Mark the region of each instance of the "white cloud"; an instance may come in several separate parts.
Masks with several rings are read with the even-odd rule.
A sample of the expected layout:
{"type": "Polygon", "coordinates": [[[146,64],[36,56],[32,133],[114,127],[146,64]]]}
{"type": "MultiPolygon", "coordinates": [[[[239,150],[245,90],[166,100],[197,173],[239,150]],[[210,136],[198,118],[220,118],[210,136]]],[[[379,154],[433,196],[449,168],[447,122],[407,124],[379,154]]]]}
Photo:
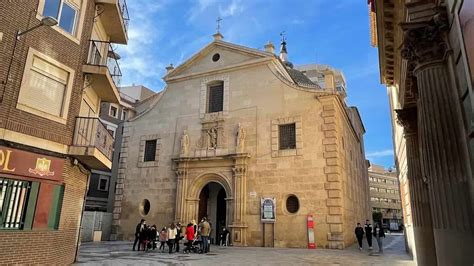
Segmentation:
{"type": "Polygon", "coordinates": [[[368,158],[375,158],[384,157],[393,156],[394,154],[394,153],[393,149],[385,149],[387,150],[376,151],[367,153],[366,156],[368,158]]]}
{"type": "Polygon", "coordinates": [[[244,8],[239,0],[232,0],[232,2],[228,5],[224,7],[223,8],[220,4],[219,9],[219,15],[222,17],[232,17],[232,16],[240,14],[244,9],[244,8]]]}

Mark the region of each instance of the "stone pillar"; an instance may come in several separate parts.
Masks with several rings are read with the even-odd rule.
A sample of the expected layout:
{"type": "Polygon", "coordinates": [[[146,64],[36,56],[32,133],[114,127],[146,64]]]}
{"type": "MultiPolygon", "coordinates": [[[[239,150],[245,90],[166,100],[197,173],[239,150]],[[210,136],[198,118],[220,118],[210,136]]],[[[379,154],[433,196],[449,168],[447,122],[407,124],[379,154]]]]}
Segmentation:
{"type": "Polygon", "coordinates": [[[176,201],[175,218],[175,222],[180,222],[183,224],[189,222],[184,220],[188,217],[185,216],[186,208],[186,201],[188,185],[187,184],[187,162],[183,161],[178,163],[178,169],[176,170],[177,180],[176,201]]]}
{"type": "Polygon", "coordinates": [[[413,221],[413,226],[415,241],[417,262],[419,266],[428,265],[426,266],[436,265],[436,253],[434,239],[430,204],[428,186],[423,179],[420,161],[418,136],[417,131],[417,109],[413,107],[400,110],[396,110],[399,123],[404,127],[404,136],[406,140],[406,153],[408,168],[407,176],[409,183],[409,189],[413,221]]]}
{"type": "Polygon", "coordinates": [[[247,164],[246,160],[248,157],[247,153],[246,154],[238,155],[234,157],[235,163],[233,169],[233,174],[232,187],[234,197],[232,202],[233,204],[233,219],[231,227],[232,231],[232,235],[231,239],[234,246],[247,246],[247,241],[246,230],[247,226],[246,221],[246,213],[247,191],[246,185],[247,173],[247,164]]]}
{"type": "Polygon", "coordinates": [[[420,154],[422,169],[422,176],[428,186],[432,215],[437,259],[438,265],[471,265],[474,260],[474,234],[473,229],[474,211],[470,193],[472,178],[459,98],[457,91],[456,84],[450,77],[447,58],[450,54],[446,33],[448,26],[447,20],[441,11],[429,21],[421,22],[405,23],[401,25],[405,33],[402,52],[402,56],[410,62],[415,64],[414,75],[417,79],[418,91],[418,134],[420,142],[420,154]]]}

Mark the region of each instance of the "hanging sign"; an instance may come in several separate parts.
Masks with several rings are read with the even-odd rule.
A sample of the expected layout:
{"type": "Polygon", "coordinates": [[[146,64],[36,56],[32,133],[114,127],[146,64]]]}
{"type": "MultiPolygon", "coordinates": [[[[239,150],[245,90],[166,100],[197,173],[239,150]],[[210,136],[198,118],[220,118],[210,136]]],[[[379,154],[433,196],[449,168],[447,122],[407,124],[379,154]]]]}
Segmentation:
{"type": "Polygon", "coordinates": [[[276,219],[276,199],[274,198],[261,198],[261,221],[264,223],[274,223],[276,219]]]}

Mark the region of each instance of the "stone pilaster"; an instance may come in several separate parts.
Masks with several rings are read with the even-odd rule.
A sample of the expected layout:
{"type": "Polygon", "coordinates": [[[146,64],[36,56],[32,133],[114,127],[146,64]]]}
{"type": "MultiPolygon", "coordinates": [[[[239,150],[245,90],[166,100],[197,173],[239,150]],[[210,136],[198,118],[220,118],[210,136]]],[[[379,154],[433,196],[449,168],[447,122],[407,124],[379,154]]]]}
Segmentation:
{"type": "Polygon", "coordinates": [[[187,165],[187,161],[183,160],[178,163],[178,168],[176,171],[177,180],[176,201],[175,218],[175,222],[180,222],[184,224],[188,222],[185,215],[186,208],[185,204],[187,203],[185,198],[187,194],[188,184],[187,171],[188,173],[187,165]]]}
{"type": "Polygon", "coordinates": [[[417,111],[415,107],[396,110],[398,121],[404,128],[404,136],[406,140],[406,153],[408,168],[407,176],[409,183],[410,200],[412,209],[413,225],[414,233],[415,237],[417,262],[420,265],[436,265],[436,254],[433,231],[431,211],[429,196],[428,186],[423,179],[420,160],[418,136],[417,131],[417,111]]]}
{"type": "Polygon", "coordinates": [[[326,205],[328,210],[326,221],[329,227],[328,238],[328,248],[339,249],[344,249],[343,218],[342,187],[341,177],[339,151],[336,117],[335,116],[336,112],[334,103],[328,103],[323,105],[322,117],[324,121],[322,128],[324,135],[323,144],[324,150],[323,155],[326,161],[326,165],[324,168],[324,172],[326,176],[326,181],[324,186],[328,197],[326,201],[326,205]]]}
{"type": "Polygon", "coordinates": [[[471,200],[470,189],[472,178],[459,99],[455,82],[451,79],[446,58],[449,54],[446,32],[448,25],[444,12],[440,12],[427,22],[408,23],[402,24],[405,34],[402,52],[404,58],[415,63],[414,75],[417,79],[418,93],[418,134],[420,142],[420,154],[423,180],[428,186],[433,223],[437,260],[439,265],[466,265],[474,262],[474,254],[472,250],[474,243],[473,223],[474,217],[473,205],[471,200]]]}
{"type": "Polygon", "coordinates": [[[242,154],[234,157],[235,163],[233,169],[233,177],[232,182],[234,197],[233,202],[233,220],[231,225],[232,233],[232,243],[236,246],[247,246],[247,238],[246,233],[247,229],[246,218],[247,187],[247,162],[248,154],[242,154]]]}

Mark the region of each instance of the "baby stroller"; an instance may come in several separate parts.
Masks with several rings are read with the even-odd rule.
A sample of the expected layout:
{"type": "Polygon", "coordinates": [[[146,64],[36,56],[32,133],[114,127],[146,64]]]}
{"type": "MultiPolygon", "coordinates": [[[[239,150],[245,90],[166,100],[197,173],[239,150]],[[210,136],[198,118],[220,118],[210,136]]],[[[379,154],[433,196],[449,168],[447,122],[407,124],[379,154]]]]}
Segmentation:
{"type": "Polygon", "coordinates": [[[203,251],[200,247],[201,245],[201,241],[199,237],[197,237],[193,239],[190,245],[186,245],[188,246],[184,249],[184,253],[196,253],[200,254],[204,252],[203,251]]]}

